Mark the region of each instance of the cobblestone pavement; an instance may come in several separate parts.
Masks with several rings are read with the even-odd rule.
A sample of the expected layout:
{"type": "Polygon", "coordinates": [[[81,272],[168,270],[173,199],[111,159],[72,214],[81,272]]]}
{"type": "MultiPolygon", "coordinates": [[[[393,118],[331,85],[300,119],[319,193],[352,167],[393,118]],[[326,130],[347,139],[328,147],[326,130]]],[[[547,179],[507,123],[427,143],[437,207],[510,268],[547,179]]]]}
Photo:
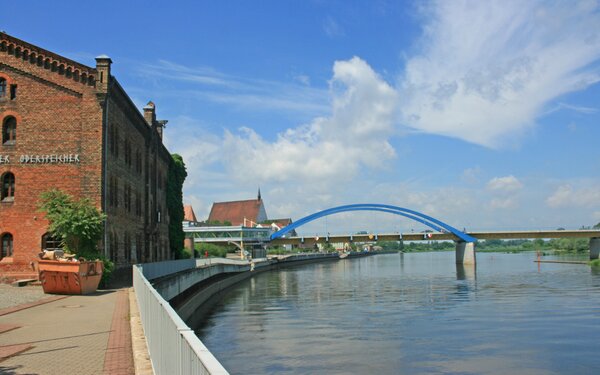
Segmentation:
{"type": "MultiPolygon", "coordinates": [[[[31,346],[0,362],[0,374],[82,374],[105,374],[110,361],[106,362],[107,351],[111,349],[131,354],[131,344],[125,339],[129,333],[125,324],[114,324],[123,321],[128,321],[128,307],[123,309],[123,304],[128,303],[127,290],[110,290],[82,296],[72,296],[5,315],[0,316],[0,326],[16,325],[21,327],[0,333],[0,348],[8,349],[15,346],[15,350],[31,346]],[[110,341],[114,344],[109,348],[109,336],[115,334],[125,338],[110,341]]],[[[118,373],[132,373],[132,364],[127,362],[130,354],[118,358],[119,363],[112,369],[118,369],[118,373]]]]}
{"type": "Polygon", "coordinates": [[[3,298],[0,298],[0,309],[36,301],[49,296],[49,295],[44,294],[42,286],[34,286],[14,287],[9,284],[0,284],[0,294],[3,298]]]}

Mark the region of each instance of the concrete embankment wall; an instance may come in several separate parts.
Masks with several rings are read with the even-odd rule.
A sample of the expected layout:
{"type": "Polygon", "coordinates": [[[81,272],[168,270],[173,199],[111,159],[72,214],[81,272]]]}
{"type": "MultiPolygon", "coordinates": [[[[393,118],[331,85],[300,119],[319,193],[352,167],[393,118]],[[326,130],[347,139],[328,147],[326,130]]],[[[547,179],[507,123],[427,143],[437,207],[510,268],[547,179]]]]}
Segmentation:
{"type": "Polygon", "coordinates": [[[211,264],[165,276],[151,281],[154,287],[164,299],[169,301],[187,291],[188,289],[196,286],[203,281],[220,274],[236,274],[250,271],[250,264],[225,264],[220,263],[216,264],[211,264]]]}
{"type": "Polygon", "coordinates": [[[234,264],[219,264],[178,273],[153,281],[155,288],[164,298],[170,302],[180,317],[190,325],[195,325],[205,317],[197,313],[200,307],[230,287],[252,276],[258,272],[266,271],[278,268],[339,259],[338,254],[329,254],[292,255],[281,259],[265,260],[255,262],[254,266],[234,264]]]}

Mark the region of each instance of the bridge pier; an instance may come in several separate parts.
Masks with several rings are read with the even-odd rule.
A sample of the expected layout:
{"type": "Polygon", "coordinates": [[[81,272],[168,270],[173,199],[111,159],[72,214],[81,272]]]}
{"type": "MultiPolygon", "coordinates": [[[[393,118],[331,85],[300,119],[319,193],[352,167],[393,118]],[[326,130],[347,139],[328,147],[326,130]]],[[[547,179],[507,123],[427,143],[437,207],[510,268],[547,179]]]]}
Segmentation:
{"type": "Polygon", "coordinates": [[[600,259],[600,237],[595,237],[597,238],[590,238],[590,260],[599,259],[600,259]]]}
{"type": "Polygon", "coordinates": [[[472,265],[476,265],[475,242],[470,242],[456,241],[456,264],[472,265]]]}

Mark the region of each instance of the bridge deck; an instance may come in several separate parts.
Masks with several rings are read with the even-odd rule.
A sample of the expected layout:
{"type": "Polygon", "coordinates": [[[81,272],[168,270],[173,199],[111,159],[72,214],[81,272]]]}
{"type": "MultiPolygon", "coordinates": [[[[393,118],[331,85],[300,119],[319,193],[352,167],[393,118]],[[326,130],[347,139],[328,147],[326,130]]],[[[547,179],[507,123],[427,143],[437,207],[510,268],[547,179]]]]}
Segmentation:
{"type": "MultiPolygon", "coordinates": [[[[299,237],[279,238],[271,241],[270,245],[299,244],[309,244],[331,242],[329,243],[348,242],[396,241],[401,240],[408,241],[419,241],[458,240],[458,238],[450,233],[404,233],[337,235],[331,235],[327,237],[299,237]]],[[[551,238],[600,238],[600,230],[548,230],[544,231],[508,231],[486,232],[466,232],[479,240],[496,239],[535,239],[540,238],[544,239],[551,238]]]]}

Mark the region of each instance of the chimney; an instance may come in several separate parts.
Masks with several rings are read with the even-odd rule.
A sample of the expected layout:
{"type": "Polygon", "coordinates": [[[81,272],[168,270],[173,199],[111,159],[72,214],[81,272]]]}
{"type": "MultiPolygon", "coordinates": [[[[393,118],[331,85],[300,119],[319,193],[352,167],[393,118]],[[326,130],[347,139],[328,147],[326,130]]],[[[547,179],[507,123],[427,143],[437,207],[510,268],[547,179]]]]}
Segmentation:
{"type": "Polygon", "coordinates": [[[158,120],[157,123],[157,131],[161,140],[163,139],[163,131],[166,126],[166,125],[168,122],[168,120],[158,120]]]}
{"type": "Polygon", "coordinates": [[[143,109],[144,113],[144,117],[147,123],[150,127],[153,127],[156,121],[155,106],[153,102],[149,101],[145,107],[143,109]]]}
{"type": "Polygon", "coordinates": [[[98,73],[98,77],[96,77],[97,87],[100,91],[105,93],[108,92],[108,87],[110,79],[111,67],[112,61],[109,56],[103,55],[99,55],[101,56],[96,57],[96,69],[98,73]]]}

